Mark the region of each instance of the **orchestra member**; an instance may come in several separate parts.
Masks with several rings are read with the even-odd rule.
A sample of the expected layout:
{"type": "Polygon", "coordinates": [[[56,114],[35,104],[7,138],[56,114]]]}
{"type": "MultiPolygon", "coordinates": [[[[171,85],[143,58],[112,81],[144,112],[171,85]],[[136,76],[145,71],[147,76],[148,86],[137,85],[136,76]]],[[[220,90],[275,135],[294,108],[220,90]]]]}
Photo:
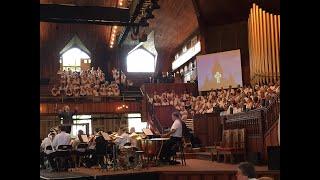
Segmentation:
{"type": "Polygon", "coordinates": [[[46,150],[47,145],[48,146],[52,146],[52,144],[53,140],[56,135],[56,133],[54,129],[50,129],[50,133],[48,135],[48,137],[47,137],[43,140],[41,144],[41,148],[43,149],[44,153],[49,154],[53,152],[53,150],[46,150]]]}
{"type": "Polygon", "coordinates": [[[130,143],[130,139],[129,135],[126,131],[126,128],[124,127],[122,128],[120,128],[118,132],[118,137],[116,137],[115,141],[114,141],[116,145],[120,146],[118,147],[121,148],[125,145],[125,144],[130,143]]]}
{"type": "Polygon", "coordinates": [[[130,142],[132,147],[137,147],[137,138],[136,140],[137,134],[135,133],[135,129],[133,126],[130,130],[130,142]]]}
{"type": "Polygon", "coordinates": [[[44,168],[44,160],[45,154],[47,155],[49,164],[52,167],[54,167],[55,164],[54,163],[52,154],[54,151],[53,145],[52,144],[53,140],[56,135],[56,131],[54,129],[50,129],[50,133],[48,135],[48,137],[47,137],[42,141],[41,146],[41,150],[43,150],[40,155],[40,163],[44,168]],[[52,147],[52,150],[47,150],[47,147],[50,146],[52,147]]]}
{"type": "Polygon", "coordinates": [[[160,153],[160,160],[165,162],[169,162],[170,161],[170,157],[174,155],[175,153],[175,146],[182,141],[182,131],[181,114],[178,112],[173,112],[172,115],[173,124],[172,125],[169,132],[161,137],[170,137],[170,139],[164,142],[162,150],[160,153]]]}
{"type": "Polygon", "coordinates": [[[74,150],[75,148],[76,150],[76,148],[80,143],[84,143],[84,142],[81,135],[84,135],[84,133],[81,129],[80,131],[79,129],[78,134],[75,140],[73,140],[71,144],[74,150]]]}
{"type": "Polygon", "coordinates": [[[70,145],[71,141],[71,137],[69,133],[66,133],[67,129],[67,127],[65,126],[60,126],[60,133],[56,135],[54,139],[53,140],[52,145],[55,150],[56,148],[57,150],[58,146],[63,145],[70,145]]]}
{"type": "Polygon", "coordinates": [[[104,131],[99,131],[96,135],[95,142],[96,146],[94,147],[96,148],[95,153],[98,165],[102,168],[106,168],[106,164],[104,162],[104,155],[106,155],[107,151],[107,142],[104,138],[102,134],[103,132],[104,131]]]}

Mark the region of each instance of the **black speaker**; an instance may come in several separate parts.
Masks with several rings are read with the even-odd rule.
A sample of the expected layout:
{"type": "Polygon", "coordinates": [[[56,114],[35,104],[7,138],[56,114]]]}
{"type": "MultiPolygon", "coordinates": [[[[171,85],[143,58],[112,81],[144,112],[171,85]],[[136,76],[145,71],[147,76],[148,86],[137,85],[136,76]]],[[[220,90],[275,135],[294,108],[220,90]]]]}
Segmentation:
{"type": "Polygon", "coordinates": [[[280,170],[280,146],[269,146],[267,147],[268,155],[268,169],[271,170],[280,170]]]}

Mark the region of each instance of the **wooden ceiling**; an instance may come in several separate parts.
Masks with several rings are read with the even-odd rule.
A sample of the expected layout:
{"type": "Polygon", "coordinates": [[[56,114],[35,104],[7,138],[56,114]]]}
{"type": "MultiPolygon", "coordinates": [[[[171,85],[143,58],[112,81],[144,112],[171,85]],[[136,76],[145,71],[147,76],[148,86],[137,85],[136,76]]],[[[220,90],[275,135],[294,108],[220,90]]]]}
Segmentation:
{"type": "MultiPolygon", "coordinates": [[[[160,5],[160,9],[153,10],[154,19],[148,19],[149,27],[143,28],[139,31],[141,32],[145,31],[147,33],[154,31],[155,39],[155,47],[159,54],[158,61],[160,63],[164,66],[171,66],[171,64],[164,62],[166,64],[162,64],[164,58],[166,61],[173,58],[177,48],[198,28],[198,23],[197,19],[193,5],[192,0],[159,0],[158,3],[160,5]]],[[[124,42],[124,46],[133,46],[138,44],[138,41],[133,42],[130,36],[131,32],[124,42]]]]}
{"type": "MultiPolygon", "coordinates": [[[[165,70],[169,70],[174,56],[178,49],[187,38],[193,33],[198,30],[199,26],[197,16],[198,13],[200,18],[204,26],[215,26],[247,20],[251,4],[256,1],[261,4],[261,2],[267,2],[270,0],[159,0],[160,9],[154,10],[153,13],[155,17],[154,19],[148,19],[149,27],[144,28],[140,28],[140,32],[144,31],[147,33],[154,31],[155,35],[155,46],[159,54],[158,61],[161,65],[167,67],[165,70]],[[198,7],[193,7],[195,3],[198,7]]],[[[40,3],[65,4],[69,4],[81,6],[93,6],[116,7],[118,0],[40,0],[40,3]]],[[[132,41],[130,36],[131,32],[130,32],[123,44],[126,48],[124,49],[128,49],[139,43],[132,41]]],[[[105,26],[104,28],[106,32],[103,32],[106,40],[106,44],[109,44],[111,32],[111,26],[105,26]]],[[[266,6],[276,6],[275,9],[280,11],[279,0],[274,0],[272,1],[278,1],[266,6]]],[[[42,41],[48,38],[48,34],[42,33],[41,36],[42,41]]],[[[47,32],[42,30],[46,28],[45,24],[41,23],[41,32],[47,32]]],[[[95,26],[97,25],[88,25],[88,27],[95,26]]]]}
{"type": "Polygon", "coordinates": [[[80,6],[94,6],[111,7],[115,7],[117,3],[117,0],[40,0],[40,4],[66,4],[80,6]]]}
{"type": "Polygon", "coordinates": [[[249,0],[209,0],[211,1],[205,0],[196,0],[194,1],[198,4],[200,16],[206,25],[218,25],[227,24],[240,21],[245,20],[248,18],[250,4],[249,0]]]}
{"type": "MultiPolygon", "coordinates": [[[[80,6],[92,6],[111,7],[116,7],[117,5],[118,0],[40,0],[40,4],[64,4],[80,6]]],[[[56,24],[54,23],[47,23],[41,22],[40,25],[40,47],[41,47],[43,43],[50,39],[49,34],[50,30],[47,29],[50,28],[49,24],[56,24]]],[[[108,45],[110,40],[111,34],[111,26],[101,26],[100,30],[102,27],[103,29],[103,34],[106,35],[104,39],[105,39],[105,43],[108,45]]],[[[95,25],[86,25],[80,26],[76,24],[72,26],[83,27],[88,28],[88,32],[91,31],[92,27],[97,26],[95,25]]],[[[61,24],[60,26],[66,26],[62,24],[61,24]]],[[[57,23],[56,26],[58,25],[57,23]]]]}

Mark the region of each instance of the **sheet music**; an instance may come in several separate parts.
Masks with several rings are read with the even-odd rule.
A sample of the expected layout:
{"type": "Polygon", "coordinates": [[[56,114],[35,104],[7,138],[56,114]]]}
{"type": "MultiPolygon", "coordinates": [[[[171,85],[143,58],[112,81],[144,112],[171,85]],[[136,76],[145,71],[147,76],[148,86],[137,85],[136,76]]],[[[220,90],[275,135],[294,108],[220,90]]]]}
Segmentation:
{"type": "Polygon", "coordinates": [[[149,129],[144,129],[146,128],[142,129],[144,134],[147,135],[153,135],[152,131],[149,129]]]}
{"type": "Polygon", "coordinates": [[[89,141],[88,137],[86,136],[88,135],[81,135],[81,139],[82,137],[83,142],[88,143],[89,141]]]}
{"type": "Polygon", "coordinates": [[[110,141],[112,140],[108,134],[109,133],[105,133],[103,132],[102,134],[105,140],[110,141]]]}

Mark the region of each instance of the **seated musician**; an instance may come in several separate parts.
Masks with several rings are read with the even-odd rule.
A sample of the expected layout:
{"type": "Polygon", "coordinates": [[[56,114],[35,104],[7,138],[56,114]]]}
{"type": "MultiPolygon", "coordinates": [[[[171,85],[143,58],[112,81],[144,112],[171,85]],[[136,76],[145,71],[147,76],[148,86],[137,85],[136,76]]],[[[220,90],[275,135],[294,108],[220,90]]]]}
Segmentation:
{"type": "MultiPolygon", "coordinates": [[[[58,130],[59,134],[57,134],[54,138],[52,142],[52,147],[54,151],[61,145],[70,145],[71,141],[71,137],[70,134],[66,133],[67,129],[67,127],[65,126],[59,126],[59,129],[61,130],[58,130]]],[[[53,159],[54,157],[54,155],[50,156],[48,156],[48,159],[53,171],[56,169],[56,164],[53,159]]],[[[53,152],[52,154],[54,154],[53,152]]]]}
{"type": "Polygon", "coordinates": [[[116,145],[120,146],[118,147],[121,148],[125,145],[125,144],[130,143],[130,139],[129,135],[126,131],[126,129],[127,128],[123,127],[121,128],[120,128],[118,133],[118,137],[116,137],[115,141],[114,141],[116,145]]]}
{"type": "Polygon", "coordinates": [[[81,135],[84,135],[84,133],[81,129],[80,131],[79,129],[78,134],[75,140],[72,141],[71,144],[73,148],[73,149],[77,149],[76,148],[80,143],[84,143],[83,139],[82,139],[81,135]]]}
{"type": "Polygon", "coordinates": [[[54,139],[53,140],[52,145],[55,150],[56,148],[57,150],[58,146],[63,145],[70,145],[71,141],[71,137],[69,133],[66,133],[67,129],[67,127],[65,126],[60,126],[60,133],[56,135],[54,139]]]}
{"type": "Polygon", "coordinates": [[[160,160],[165,162],[169,162],[170,161],[170,157],[174,155],[175,153],[175,148],[178,143],[181,143],[182,139],[182,131],[181,114],[178,112],[173,112],[172,115],[172,120],[174,121],[170,129],[170,132],[169,132],[161,137],[170,137],[170,139],[169,140],[164,142],[162,150],[160,153],[160,160]]]}
{"type": "Polygon", "coordinates": [[[53,150],[46,150],[47,145],[48,146],[52,146],[52,144],[53,140],[56,135],[56,133],[54,129],[50,129],[50,133],[48,134],[48,138],[47,136],[43,141],[42,140],[41,147],[44,151],[44,153],[49,154],[53,152],[53,150]]]}
{"type": "Polygon", "coordinates": [[[53,161],[53,157],[49,155],[51,154],[55,151],[53,150],[54,149],[50,150],[45,149],[49,146],[53,147],[52,146],[52,142],[56,134],[56,131],[54,129],[50,129],[50,134],[49,132],[48,137],[45,138],[41,143],[41,150],[42,150],[40,154],[40,166],[41,164],[43,168],[44,166],[44,158],[46,154],[48,157],[48,161],[50,166],[52,167],[52,166],[54,162],[53,161]]]}
{"type": "Polygon", "coordinates": [[[137,139],[136,139],[138,135],[135,133],[135,129],[133,126],[130,130],[130,142],[132,147],[137,147],[137,139]]]}
{"type": "Polygon", "coordinates": [[[102,166],[101,167],[101,168],[105,168],[106,164],[105,166],[104,159],[104,155],[106,155],[107,151],[107,142],[104,138],[102,134],[103,132],[104,131],[99,131],[96,135],[95,141],[96,145],[95,155],[96,155],[98,165],[102,166]]]}

